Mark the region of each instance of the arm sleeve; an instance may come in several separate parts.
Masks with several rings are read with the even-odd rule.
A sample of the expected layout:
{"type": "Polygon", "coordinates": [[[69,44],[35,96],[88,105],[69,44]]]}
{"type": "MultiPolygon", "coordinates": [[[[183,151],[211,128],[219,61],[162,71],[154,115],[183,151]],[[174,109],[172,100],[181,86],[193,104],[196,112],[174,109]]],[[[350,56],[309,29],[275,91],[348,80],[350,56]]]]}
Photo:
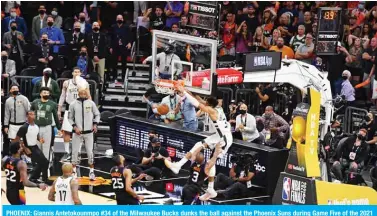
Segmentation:
{"type": "Polygon", "coordinates": [[[278,127],[279,132],[284,131],[288,131],[289,129],[289,124],[280,116],[278,116],[278,121],[280,125],[280,127],[278,127]]]}
{"type": "Polygon", "coordinates": [[[8,103],[7,105],[7,101],[6,99],[5,105],[4,120],[4,127],[8,127],[9,125],[10,111],[8,103]]]}
{"type": "Polygon", "coordinates": [[[16,69],[15,62],[12,60],[11,68],[9,69],[11,69],[9,73],[8,73],[10,77],[14,76],[16,73],[16,69]]]}
{"type": "Polygon", "coordinates": [[[60,43],[61,44],[65,44],[65,40],[62,30],[59,29],[59,35],[58,33],[59,37],[58,36],[60,43]]]}
{"type": "Polygon", "coordinates": [[[251,133],[255,132],[256,128],[256,121],[254,116],[249,115],[247,119],[246,125],[245,128],[244,128],[246,132],[253,132],[251,133]]]}
{"type": "Polygon", "coordinates": [[[58,104],[54,103],[53,115],[53,119],[58,130],[62,129],[61,128],[61,126],[57,113],[58,113],[57,110],[57,105],[58,104]]]}
{"type": "Polygon", "coordinates": [[[100,121],[100,113],[95,103],[93,101],[93,112],[94,116],[93,123],[94,123],[98,124],[100,121]]]}
{"type": "Polygon", "coordinates": [[[74,102],[70,105],[69,106],[68,120],[71,125],[72,125],[72,127],[76,126],[74,119],[75,114],[74,110],[75,102],[74,102]]]}
{"type": "MultiPolygon", "coordinates": [[[[25,124],[23,125],[22,125],[18,131],[16,136],[21,138],[24,139],[26,138],[25,137],[27,132],[28,126],[29,125],[25,124]]],[[[27,147],[27,140],[25,143],[25,140],[24,141],[24,142],[26,145],[27,147]]]]}

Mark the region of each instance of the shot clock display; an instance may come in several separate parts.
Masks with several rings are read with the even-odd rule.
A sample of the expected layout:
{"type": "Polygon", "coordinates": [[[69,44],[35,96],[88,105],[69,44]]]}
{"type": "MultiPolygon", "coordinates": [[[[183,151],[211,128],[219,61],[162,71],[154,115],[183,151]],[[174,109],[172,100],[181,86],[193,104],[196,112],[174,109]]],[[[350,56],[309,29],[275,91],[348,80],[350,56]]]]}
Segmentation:
{"type": "Polygon", "coordinates": [[[341,8],[330,8],[324,7],[326,8],[320,8],[318,28],[317,27],[316,47],[316,51],[317,55],[332,55],[336,53],[336,43],[339,39],[339,33],[341,17],[341,8]]]}

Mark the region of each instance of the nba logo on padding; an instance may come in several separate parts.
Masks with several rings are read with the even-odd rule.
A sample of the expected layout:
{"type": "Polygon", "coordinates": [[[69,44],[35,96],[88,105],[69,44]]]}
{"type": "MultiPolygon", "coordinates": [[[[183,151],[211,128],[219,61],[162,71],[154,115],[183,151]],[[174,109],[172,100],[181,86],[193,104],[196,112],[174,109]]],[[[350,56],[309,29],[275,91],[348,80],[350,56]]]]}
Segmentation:
{"type": "Polygon", "coordinates": [[[287,177],[284,177],[283,182],[282,198],[284,200],[289,201],[290,197],[291,185],[291,179],[287,177]]]}

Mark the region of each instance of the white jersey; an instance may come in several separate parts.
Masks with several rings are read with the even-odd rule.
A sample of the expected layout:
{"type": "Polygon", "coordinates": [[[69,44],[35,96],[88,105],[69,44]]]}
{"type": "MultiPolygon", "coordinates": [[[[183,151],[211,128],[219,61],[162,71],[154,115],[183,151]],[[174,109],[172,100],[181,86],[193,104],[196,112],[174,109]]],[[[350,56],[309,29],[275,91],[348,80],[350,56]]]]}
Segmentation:
{"type": "Polygon", "coordinates": [[[221,107],[216,107],[215,110],[216,110],[218,114],[218,118],[216,121],[212,121],[211,117],[210,119],[209,117],[209,124],[210,132],[214,132],[218,134],[221,138],[224,133],[231,133],[231,127],[229,123],[226,118],[225,114],[222,109],[221,107]]]}
{"type": "Polygon", "coordinates": [[[66,92],[66,96],[65,101],[69,104],[70,104],[78,98],[78,90],[81,88],[88,88],[89,86],[86,80],[80,77],[76,80],[78,80],[76,84],[73,81],[73,79],[69,79],[68,82],[68,84],[66,92]]]}
{"type": "Polygon", "coordinates": [[[74,205],[74,200],[73,202],[72,195],[71,186],[70,184],[73,177],[64,178],[60,176],[60,177],[57,178],[55,185],[55,203],[61,205],[74,205]]]}

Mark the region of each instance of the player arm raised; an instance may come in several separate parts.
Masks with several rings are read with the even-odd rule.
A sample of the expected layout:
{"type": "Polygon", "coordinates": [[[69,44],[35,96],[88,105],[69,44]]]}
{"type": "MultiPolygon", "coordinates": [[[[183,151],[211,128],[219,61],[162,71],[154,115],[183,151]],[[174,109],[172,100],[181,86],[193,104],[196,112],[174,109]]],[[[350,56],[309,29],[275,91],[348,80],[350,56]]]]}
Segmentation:
{"type": "Polygon", "coordinates": [[[54,203],[55,199],[55,192],[56,194],[55,188],[56,180],[55,180],[52,185],[49,192],[48,196],[48,200],[53,201],[54,203]]]}
{"type": "Polygon", "coordinates": [[[130,169],[125,169],[123,173],[124,177],[125,177],[126,181],[125,189],[127,193],[128,193],[136,199],[141,200],[141,201],[145,199],[144,198],[143,196],[138,196],[132,188],[132,173],[130,169]]]}
{"type": "Polygon", "coordinates": [[[42,183],[43,184],[36,184],[30,181],[29,180],[27,174],[27,166],[25,162],[23,161],[19,161],[17,165],[18,169],[20,173],[21,181],[22,181],[24,186],[29,187],[37,187],[44,191],[47,187],[46,185],[42,183]]]}
{"type": "Polygon", "coordinates": [[[72,179],[70,182],[71,190],[72,194],[72,198],[76,206],[77,205],[82,205],[81,201],[78,194],[79,185],[77,179],[72,179]]]}
{"type": "Polygon", "coordinates": [[[183,86],[179,85],[176,87],[178,91],[182,92],[193,106],[197,107],[198,108],[202,111],[207,113],[211,115],[216,113],[216,111],[212,108],[209,106],[204,105],[206,104],[201,103],[195,98],[187,91],[185,90],[183,86]]]}

